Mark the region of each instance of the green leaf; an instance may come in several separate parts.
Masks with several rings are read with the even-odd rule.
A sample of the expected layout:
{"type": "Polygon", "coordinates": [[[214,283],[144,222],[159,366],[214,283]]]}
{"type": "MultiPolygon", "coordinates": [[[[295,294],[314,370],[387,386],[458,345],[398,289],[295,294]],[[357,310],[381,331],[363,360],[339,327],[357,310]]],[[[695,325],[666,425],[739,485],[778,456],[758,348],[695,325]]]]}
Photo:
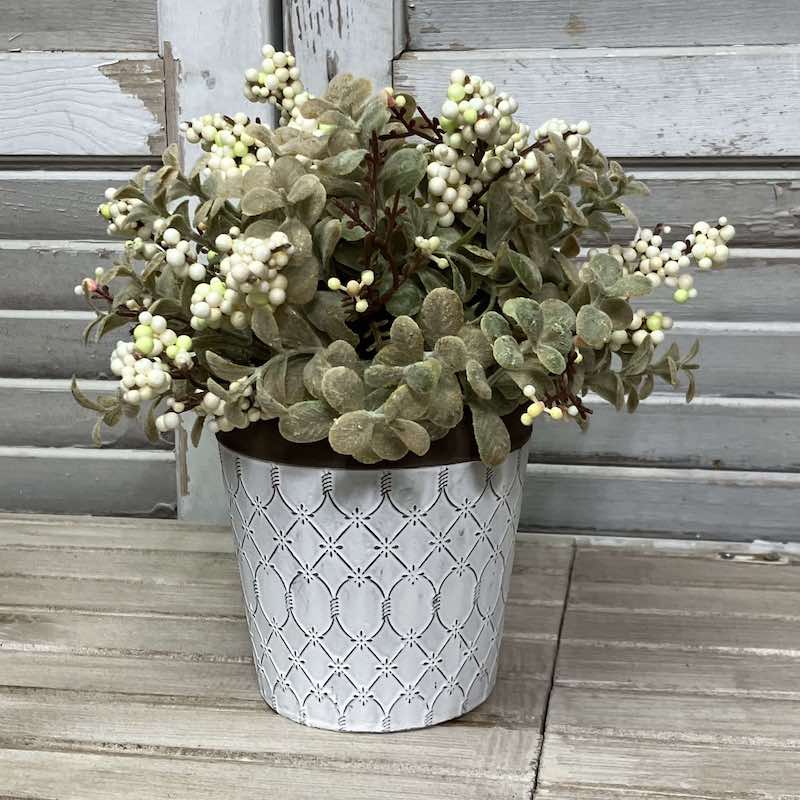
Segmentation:
{"type": "Polygon", "coordinates": [[[595,306],[591,305],[585,305],[580,308],[577,315],[576,324],[577,334],[588,344],[595,349],[599,349],[609,341],[613,327],[610,317],[604,312],[595,306]]]}
{"type": "Polygon", "coordinates": [[[331,218],[315,226],[314,231],[314,240],[316,247],[321,259],[323,268],[327,269],[330,260],[342,235],[342,230],[343,226],[341,220],[331,218]]]}
{"type": "Polygon", "coordinates": [[[485,465],[497,465],[503,462],[509,455],[511,445],[509,432],[501,418],[497,413],[471,405],[473,429],[481,460],[485,465]]]}
{"type": "Polygon", "coordinates": [[[360,149],[346,150],[318,162],[318,170],[325,174],[339,176],[348,175],[361,165],[367,153],[367,149],[359,148],[360,149]]]}
{"type": "Polygon", "coordinates": [[[70,385],[71,392],[75,400],[83,407],[92,411],[101,412],[104,410],[103,406],[96,401],[91,400],[79,389],[76,376],[73,376],[70,385]]]}
{"type": "Polygon", "coordinates": [[[322,380],[321,387],[323,395],[328,404],[340,413],[354,411],[363,408],[365,392],[363,383],[356,371],[344,366],[336,366],[326,371],[322,380]]]}
{"type": "Polygon", "coordinates": [[[312,301],[306,307],[306,314],[309,321],[314,327],[336,340],[343,340],[354,346],[358,344],[358,337],[347,325],[345,321],[347,313],[342,301],[342,294],[338,292],[324,291],[317,291],[312,301]]]}
{"type": "Polygon", "coordinates": [[[510,249],[506,250],[506,257],[514,273],[525,288],[531,293],[535,293],[541,290],[542,286],[542,277],[541,273],[532,260],[527,256],[510,249]]]}
{"type": "Polygon", "coordinates": [[[593,256],[580,272],[585,272],[588,278],[599,284],[602,289],[607,290],[614,286],[624,275],[622,267],[613,256],[603,253],[598,253],[593,256]]]}
{"type": "Polygon", "coordinates": [[[626,300],[618,298],[603,298],[597,304],[598,308],[605,312],[611,319],[614,330],[626,330],[631,323],[633,318],[633,310],[626,300]]]}
{"type": "Polygon", "coordinates": [[[439,381],[442,371],[442,367],[441,362],[435,359],[424,360],[410,365],[405,369],[405,380],[409,387],[415,392],[422,394],[427,394],[432,391],[439,381]]]}
{"type": "Polygon", "coordinates": [[[510,200],[507,186],[500,182],[493,182],[486,194],[487,219],[486,224],[487,248],[491,251],[497,251],[502,242],[506,240],[518,219],[510,200]]]}
{"type": "Polygon", "coordinates": [[[265,306],[258,306],[252,313],[250,323],[251,328],[258,339],[271,348],[277,350],[281,350],[281,338],[277,322],[271,309],[265,306]]]}
{"type": "MultiPolygon", "coordinates": [[[[486,368],[493,366],[494,362],[491,342],[485,333],[479,328],[469,325],[464,325],[457,335],[464,341],[467,351],[468,356],[478,362],[482,367],[486,368]]],[[[508,327],[508,323],[501,317],[500,318],[508,327]]],[[[506,330],[510,334],[510,327],[506,330]]]]}
{"type": "Polygon", "coordinates": [[[418,423],[407,419],[397,419],[389,424],[389,428],[394,432],[409,450],[419,456],[423,455],[430,449],[430,437],[426,429],[418,423]]]}
{"type": "Polygon", "coordinates": [[[280,333],[283,346],[288,349],[321,347],[323,343],[310,325],[303,317],[298,310],[285,304],[277,308],[274,314],[280,333]]]}
{"type": "Polygon", "coordinates": [[[381,364],[374,364],[367,367],[364,373],[364,381],[366,385],[372,388],[376,388],[392,386],[397,386],[403,379],[406,370],[400,366],[389,366],[381,364]]]}
{"type": "Polygon", "coordinates": [[[546,344],[539,344],[535,349],[536,356],[548,372],[555,374],[562,374],[566,368],[566,361],[563,355],[558,350],[551,346],[546,344]]]}
{"type": "Polygon", "coordinates": [[[539,303],[529,298],[513,298],[506,301],[502,307],[503,314],[513,320],[529,338],[531,342],[535,343],[541,333],[544,319],[539,303]]]}
{"type": "MultiPolygon", "coordinates": [[[[461,386],[457,378],[451,373],[443,372],[436,388],[430,395],[430,403],[426,415],[428,420],[442,427],[451,428],[458,424],[463,417],[463,399],[461,386]]],[[[398,415],[407,418],[411,416],[405,412],[398,415]]]]}
{"type": "Polygon", "coordinates": [[[425,175],[427,164],[427,159],[425,153],[419,151],[413,146],[408,146],[397,150],[391,154],[384,164],[380,174],[381,187],[385,198],[391,197],[397,193],[404,195],[412,194],[416,189],[425,175]]]}
{"type": "Polygon", "coordinates": [[[498,313],[493,311],[487,311],[481,316],[480,323],[480,328],[485,337],[491,342],[502,336],[511,336],[511,329],[506,319],[498,313]]]}
{"type": "Polygon", "coordinates": [[[392,315],[397,317],[404,316],[412,316],[417,314],[422,306],[423,298],[423,294],[420,288],[411,280],[406,280],[392,296],[386,304],[386,309],[392,315]]]}
{"type": "Polygon", "coordinates": [[[458,336],[446,335],[438,339],[434,348],[434,355],[453,371],[457,372],[465,370],[467,359],[467,351],[464,342],[458,336]]]}
{"type": "Polygon", "coordinates": [[[622,373],[625,376],[632,376],[642,374],[650,364],[653,353],[653,346],[648,337],[636,349],[625,364],[622,373]]]}
{"type": "Polygon", "coordinates": [[[420,325],[427,343],[432,347],[441,337],[456,335],[464,323],[464,311],[462,302],[455,292],[446,288],[437,288],[428,294],[423,301],[420,317],[420,325]]]}
{"type": "Polygon", "coordinates": [[[486,378],[485,372],[480,363],[473,359],[468,359],[466,366],[466,377],[469,385],[478,397],[485,400],[491,399],[492,395],[492,390],[486,378]]]}
{"type": "Polygon", "coordinates": [[[210,371],[218,377],[227,381],[237,381],[252,374],[255,368],[251,366],[237,364],[221,356],[210,350],[205,351],[205,359],[210,371]]]}
{"type": "Polygon", "coordinates": [[[303,443],[319,441],[327,437],[334,421],[334,417],[326,403],[319,400],[309,400],[296,403],[289,407],[286,413],[282,414],[279,420],[279,432],[286,439],[292,442],[303,443]]]}
{"type": "Polygon", "coordinates": [[[346,455],[351,455],[369,448],[374,425],[374,418],[372,413],[365,410],[357,410],[348,412],[337,418],[329,430],[328,439],[334,451],[346,455]]]}
{"type": "Polygon", "coordinates": [[[370,443],[370,449],[383,460],[392,461],[396,461],[404,457],[408,452],[408,448],[403,442],[389,426],[385,421],[376,421],[374,426],[370,443]]]}
{"type": "Polygon", "coordinates": [[[514,337],[509,335],[504,335],[496,339],[493,344],[493,352],[494,358],[501,367],[510,370],[517,370],[521,369],[524,363],[524,356],[520,348],[518,343],[514,337]]]}
{"type": "Polygon", "coordinates": [[[274,210],[284,207],[286,200],[276,191],[266,187],[257,187],[247,192],[242,198],[240,207],[243,214],[250,216],[256,216],[274,211],[274,210]]]}
{"type": "Polygon", "coordinates": [[[195,447],[199,446],[206,418],[202,416],[197,416],[193,424],[190,435],[190,439],[193,446],[195,447]]]}

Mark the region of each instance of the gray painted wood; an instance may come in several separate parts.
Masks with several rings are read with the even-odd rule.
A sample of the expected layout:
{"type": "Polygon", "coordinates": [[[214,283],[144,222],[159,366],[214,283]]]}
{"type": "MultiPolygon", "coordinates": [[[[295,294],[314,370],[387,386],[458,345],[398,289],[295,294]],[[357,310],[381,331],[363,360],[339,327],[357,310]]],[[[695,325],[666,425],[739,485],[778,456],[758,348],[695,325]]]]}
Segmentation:
{"type": "MultiPolygon", "coordinates": [[[[659,169],[657,159],[652,168],[639,168],[628,170],[647,183],[651,191],[650,196],[628,198],[643,225],[651,226],[661,222],[673,225],[676,238],[684,236],[699,219],[712,220],[723,214],[728,216],[738,230],[734,248],[749,244],[761,244],[767,247],[794,246],[800,243],[800,172],[794,169],[772,170],[746,167],[746,161],[742,159],[742,169],[659,169]]],[[[616,225],[613,235],[618,241],[628,241],[634,231],[628,223],[616,225]]],[[[607,124],[598,120],[597,127],[608,131],[607,124]]],[[[613,142],[608,152],[618,153],[613,142]]],[[[612,124],[609,135],[614,136],[615,132],[612,124]]],[[[697,130],[704,130],[698,123],[697,130]]]]}
{"type": "MultiPolygon", "coordinates": [[[[761,245],[769,247],[800,245],[800,170],[733,169],[683,170],[634,169],[633,173],[647,182],[653,193],[647,198],[632,197],[630,202],[644,224],[650,225],[662,222],[673,224],[676,236],[688,231],[696,221],[726,214],[736,224],[737,234],[732,252],[746,245],[761,245]]],[[[103,240],[110,248],[116,240],[105,235],[105,225],[95,211],[107,186],[124,184],[131,174],[123,171],[32,171],[0,171],[0,208],[7,212],[0,216],[0,238],[27,239],[57,238],[68,240],[103,240]]],[[[614,240],[627,243],[633,232],[631,226],[623,221],[614,228],[614,240]]]]}
{"type": "Polygon", "coordinates": [[[24,3],[2,0],[0,4],[0,16],[4,24],[4,34],[0,39],[0,50],[107,51],[157,51],[159,44],[157,29],[157,0],[117,0],[113,3],[99,3],[87,1],[70,3],[53,3],[46,0],[28,0],[24,3]]]}
{"type": "Polygon", "coordinates": [[[0,788],[12,796],[24,792],[30,797],[70,800],[138,800],[142,797],[169,797],[175,800],[218,800],[221,785],[227,800],[251,800],[255,787],[268,786],[270,792],[284,800],[301,800],[318,794],[321,785],[330,800],[371,800],[375,798],[396,796],[429,800],[527,800],[531,789],[529,780],[515,782],[491,778],[403,775],[386,776],[355,763],[349,763],[346,769],[318,768],[310,773],[307,763],[279,763],[266,769],[262,764],[217,757],[213,760],[183,759],[160,754],[134,759],[126,755],[20,750],[0,750],[0,788]],[[70,779],[67,784],[63,779],[65,773],[70,779]]]}
{"type": "MultiPolygon", "coordinates": [[[[9,446],[74,447],[91,447],[91,432],[98,415],[78,405],[73,399],[67,380],[0,378],[0,407],[4,410],[0,418],[0,443],[9,446]]],[[[126,420],[115,427],[103,429],[103,446],[114,448],[147,448],[154,447],[147,440],[138,421],[126,420]]],[[[109,381],[83,381],[81,389],[91,397],[116,393],[118,383],[109,381]]],[[[172,449],[172,443],[166,438],[158,445],[159,449],[172,449]]]]}
{"type": "Polygon", "coordinates": [[[0,108],[7,121],[5,132],[0,148],[0,155],[147,155],[160,153],[164,146],[164,92],[162,60],[149,53],[92,54],[88,53],[0,53],[0,108]],[[68,85],[64,81],[64,75],[69,75],[68,85]],[[36,125],[31,125],[31,118],[36,118],[36,125]]]}
{"type": "Polygon", "coordinates": [[[286,0],[283,6],[284,34],[287,47],[296,55],[306,86],[314,93],[321,94],[332,76],[338,73],[351,72],[370,78],[378,89],[391,84],[391,63],[395,50],[395,20],[393,0],[356,0],[346,3],[330,3],[323,0],[286,0]]]}
{"type": "Polygon", "coordinates": [[[0,311],[0,376],[16,378],[68,378],[75,374],[79,377],[113,377],[107,364],[115,339],[113,334],[99,344],[84,345],[82,339],[83,329],[95,317],[92,311],[0,311]]]}
{"type": "Polygon", "coordinates": [[[552,116],[589,120],[596,126],[592,141],[613,156],[720,156],[797,155],[798,149],[792,116],[775,110],[792,108],[794,93],[793,71],[798,51],[798,45],[777,46],[699,47],[534,50],[529,49],[422,52],[407,52],[394,64],[394,86],[414,92],[423,105],[437,113],[446,89],[448,73],[456,66],[488,78],[516,97],[521,106],[521,118],[536,124],[552,116]],[[631,112],[631,97],[647,98],[649,113],[631,112]],[[698,105],[698,91],[709,92],[698,105]],[[723,85],[729,91],[710,91],[723,85]],[[693,119],[692,109],[703,109],[693,119]]]}
{"type": "Polygon", "coordinates": [[[800,651],[794,646],[800,633],[798,559],[791,555],[782,562],[745,562],[715,558],[713,551],[679,550],[659,553],[638,548],[605,548],[578,544],[547,722],[536,797],[561,798],[701,797],[710,800],[734,797],[786,798],[796,796],[799,704],[800,651]]]}
{"type": "Polygon", "coordinates": [[[800,482],[800,475],[791,473],[549,464],[529,464],[520,527],[560,530],[619,530],[635,534],[714,538],[749,541],[753,539],[798,540],[795,505],[800,482]]]}
{"type": "Polygon", "coordinates": [[[0,510],[60,513],[66,510],[76,514],[125,514],[135,516],[173,516],[175,512],[174,456],[170,451],[100,450],[74,448],[0,447],[0,510]]]}
{"type": "Polygon", "coordinates": [[[722,469],[793,470],[800,468],[800,400],[729,398],[699,396],[690,404],[686,404],[681,392],[670,394],[656,394],[640,405],[635,414],[617,411],[602,399],[589,397],[584,401],[594,411],[588,431],[583,432],[575,425],[548,424],[548,419],[535,426],[530,456],[532,460],[568,463],[696,467],[722,469]]]}
{"type": "Polygon", "coordinates": [[[87,310],[86,302],[83,296],[76,296],[72,290],[84,277],[93,275],[96,266],[110,266],[122,250],[122,242],[107,242],[4,240],[0,238],[0,283],[3,287],[1,303],[5,309],[48,309],[87,310]]]}
{"type": "Polygon", "coordinates": [[[106,223],[97,212],[97,207],[103,200],[103,193],[107,187],[124,185],[131,176],[129,172],[111,171],[56,171],[35,170],[0,172],[0,208],[4,212],[0,216],[0,239],[35,240],[30,243],[32,249],[41,248],[41,240],[55,239],[73,241],[88,239],[102,241],[110,248],[120,241],[106,235],[106,223]]]}
{"type": "Polygon", "coordinates": [[[584,0],[565,4],[556,0],[416,0],[406,5],[411,50],[468,50],[482,47],[505,48],[624,47],[630,46],[758,44],[797,43],[800,39],[800,9],[790,0],[769,0],[758,5],[728,3],[723,0],[713,0],[704,4],[702,16],[714,20],[714,25],[698,25],[697,4],[691,0],[650,0],[639,18],[627,0],[605,0],[601,3],[584,0]]]}
{"type": "Polygon", "coordinates": [[[190,526],[162,521],[156,548],[150,549],[155,533],[123,520],[64,520],[5,516],[0,523],[0,740],[9,750],[0,750],[0,794],[14,796],[24,781],[28,798],[90,797],[103,786],[104,800],[128,796],[218,796],[219,781],[225,781],[226,797],[245,797],[254,784],[267,785],[288,800],[301,800],[322,780],[331,798],[379,797],[385,785],[407,797],[528,798],[532,789],[562,607],[572,555],[571,541],[520,543],[511,592],[516,611],[509,623],[496,690],[489,701],[460,721],[411,734],[384,736],[337,735],[298,726],[266,710],[258,694],[230,534],[217,529],[197,529],[196,551],[191,551],[190,526]],[[49,783],[48,768],[35,757],[45,753],[51,766],[69,756],[69,782],[49,783]],[[545,582],[523,587],[518,581],[535,577],[561,580],[559,587],[545,582]],[[120,780],[120,770],[141,757],[143,765],[120,780]]]}

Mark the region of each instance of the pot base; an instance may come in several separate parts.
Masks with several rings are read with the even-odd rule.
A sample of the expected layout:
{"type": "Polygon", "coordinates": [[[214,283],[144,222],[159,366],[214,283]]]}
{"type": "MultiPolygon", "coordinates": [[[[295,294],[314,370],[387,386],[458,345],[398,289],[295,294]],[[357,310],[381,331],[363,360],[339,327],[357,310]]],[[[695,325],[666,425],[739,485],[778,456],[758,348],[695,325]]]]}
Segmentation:
{"type": "Polygon", "coordinates": [[[307,725],[338,731],[389,732],[430,726],[459,716],[481,704],[494,686],[527,456],[527,445],[512,453],[504,463],[490,469],[475,461],[427,467],[348,470],[278,464],[239,454],[220,446],[224,480],[228,492],[247,617],[261,693],[268,705],[285,717],[307,725]]]}

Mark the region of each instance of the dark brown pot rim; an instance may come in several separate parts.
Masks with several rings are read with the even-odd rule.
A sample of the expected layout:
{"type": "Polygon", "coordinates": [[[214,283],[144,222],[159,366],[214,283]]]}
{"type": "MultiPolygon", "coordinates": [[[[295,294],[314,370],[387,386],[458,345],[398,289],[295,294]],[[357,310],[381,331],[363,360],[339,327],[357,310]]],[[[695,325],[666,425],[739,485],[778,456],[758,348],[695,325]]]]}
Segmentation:
{"type": "MultiPolygon", "coordinates": [[[[246,428],[217,434],[218,442],[234,453],[258,460],[292,466],[319,468],[360,470],[377,469],[407,469],[419,467],[441,466],[480,460],[477,445],[474,439],[471,417],[467,411],[463,420],[444,437],[432,443],[428,452],[422,456],[409,454],[399,461],[385,461],[374,464],[363,464],[351,457],[333,452],[327,440],[310,443],[295,443],[287,441],[279,434],[277,420],[263,421],[252,424],[246,428]]],[[[531,427],[522,425],[518,413],[503,418],[510,435],[512,452],[517,450],[527,442],[531,434],[531,427]]]]}

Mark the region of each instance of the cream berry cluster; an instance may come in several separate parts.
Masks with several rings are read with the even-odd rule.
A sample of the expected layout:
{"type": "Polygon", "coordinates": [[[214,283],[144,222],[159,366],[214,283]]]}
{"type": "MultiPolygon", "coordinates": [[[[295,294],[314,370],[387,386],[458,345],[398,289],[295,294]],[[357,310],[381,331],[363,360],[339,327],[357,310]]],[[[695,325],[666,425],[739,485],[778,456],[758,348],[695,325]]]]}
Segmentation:
{"type": "Polygon", "coordinates": [[[115,199],[118,190],[113,187],[110,187],[105,190],[104,196],[106,201],[98,206],[98,213],[109,223],[107,227],[107,233],[112,234],[116,234],[126,232],[129,226],[127,217],[129,213],[144,201],[136,198],[119,199],[115,199]]]}
{"type": "Polygon", "coordinates": [[[339,278],[335,277],[330,278],[327,283],[329,289],[333,291],[341,291],[353,299],[355,311],[359,313],[363,313],[367,311],[369,307],[369,300],[360,296],[364,289],[372,285],[375,278],[373,270],[366,270],[361,273],[361,277],[360,281],[353,279],[343,284],[339,278]]]}
{"type": "Polygon", "coordinates": [[[177,366],[183,368],[192,367],[192,338],[185,335],[179,335],[173,330],[168,327],[167,321],[163,316],[153,315],[147,311],[142,311],[137,318],[139,323],[133,330],[134,341],[133,346],[135,352],[143,356],[155,357],[163,354],[177,366]]]}
{"type": "MultiPolygon", "coordinates": [[[[496,94],[495,85],[476,76],[470,76],[458,68],[451,73],[447,99],[442,106],[440,124],[444,132],[443,142],[434,147],[427,171],[428,181],[428,201],[433,207],[441,227],[450,227],[453,223],[456,215],[466,211],[473,196],[481,192],[487,183],[503,170],[511,170],[519,160],[519,154],[527,145],[529,128],[516,122],[513,117],[518,108],[516,100],[507,94],[496,94]]],[[[528,173],[535,169],[535,160],[530,164],[526,158],[522,168],[529,167],[528,173]]]]}
{"type": "Polygon", "coordinates": [[[663,284],[675,290],[672,298],[680,304],[695,298],[698,293],[692,275],[682,271],[691,266],[693,258],[699,270],[708,270],[716,266],[723,266],[729,258],[728,243],[735,237],[735,227],[729,224],[726,217],[720,217],[715,227],[703,221],[695,223],[692,233],[683,241],[676,241],[668,248],[664,246],[662,233],[669,234],[670,226],[660,226],[655,229],[641,229],[627,247],[612,245],[608,252],[632,274],[637,273],[646,276],[655,288],[663,284]]]}
{"type": "Polygon", "coordinates": [[[280,124],[284,125],[289,124],[311,131],[317,128],[316,119],[304,119],[299,110],[305,101],[311,98],[300,79],[299,69],[296,65],[294,56],[289,51],[276,51],[272,45],[265,45],[262,49],[263,59],[259,68],[251,68],[246,71],[244,93],[246,98],[253,102],[266,102],[278,107],[281,112],[280,124]]]}
{"type": "Polygon", "coordinates": [[[118,341],[111,357],[110,365],[112,373],[120,377],[120,384],[123,400],[132,405],[138,405],[142,402],[152,399],[155,395],[168,390],[171,384],[171,377],[168,365],[159,358],[137,357],[133,342],[118,341]]]}
{"type": "Polygon", "coordinates": [[[205,176],[216,171],[231,177],[246,173],[250,168],[263,164],[271,167],[274,163],[273,153],[267,145],[246,131],[251,119],[244,113],[237,113],[231,118],[217,113],[202,116],[181,124],[180,128],[188,142],[200,145],[202,149],[210,154],[204,169],[205,176]]]}
{"type": "MultiPolygon", "coordinates": [[[[536,129],[534,135],[537,140],[546,139],[550,133],[555,133],[563,139],[570,151],[573,158],[579,159],[583,137],[588,135],[591,131],[591,124],[585,120],[571,124],[562,119],[551,118],[536,129]]],[[[554,152],[554,147],[550,144],[545,144],[544,152],[554,152]]]]}
{"type": "Polygon", "coordinates": [[[190,310],[191,314],[190,325],[195,330],[213,329],[221,327],[223,317],[228,317],[233,328],[242,329],[248,327],[250,319],[250,309],[245,302],[245,296],[236,290],[226,287],[225,283],[217,277],[213,277],[208,283],[201,283],[196,286],[190,300],[190,310]]]}
{"type": "Polygon", "coordinates": [[[183,278],[188,275],[192,280],[202,280],[206,273],[205,267],[197,261],[197,254],[191,241],[187,239],[183,239],[181,234],[176,228],[168,227],[167,219],[157,218],[153,223],[153,239],[164,248],[166,263],[173,267],[176,277],[183,278]]]}
{"type": "Polygon", "coordinates": [[[664,331],[670,330],[674,324],[672,318],[659,311],[650,313],[643,310],[638,310],[634,314],[631,322],[626,329],[614,330],[611,335],[611,350],[616,352],[625,344],[629,342],[638,347],[645,341],[649,339],[654,345],[660,345],[664,340],[665,336],[664,331]]]}
{"type": "Polygon", "coordinates": [[[223,256],[219,264],[220,273],[224,278],[226,287],[244,295],[246,304],[251,308],[268,305],[277,307],[285,303],[288,280],[280,272],[288,263],[295,250],[285,233],[277,231],[265,239],[254,237],[241,237],[237,229],[233,228],[232,233],[219,235],[215,241],[215,248],[223,256]]]}
{"type": "MultiPolygon", "coordinates": [[[[524,396],[531,401],[525,412],[521,415],[520,420],[524,426],[531,426],[534,420],[543,414],[547,414],[552,420],[557,421],[564,419],[564,412],[562,408],[556,405],[549,407],[543,402],[536,397],[536,389],[532,384],[528,384],[523,389],[524,396]]],[[[576,417],[579,413],[579,409],[576,405],[572,404],[567,407],[567,412],[568,416],[576,417]]]]}
{"type": "Polygon", "coordinates": [[[233,381],[229,387],[231,397],[228,401],[224,400],[210,392],[206,393],[196,411],[199,415],[209,417],[208,427],[211,433],[232,431],[235,427],[244,428],[257,421],[268,418],[257,405],[252,384],[244,381],[233,381]],[[237,414],[240,421],[235,424],[227,414],[233,404],[244,416],[244,420],[237,414]]]}

